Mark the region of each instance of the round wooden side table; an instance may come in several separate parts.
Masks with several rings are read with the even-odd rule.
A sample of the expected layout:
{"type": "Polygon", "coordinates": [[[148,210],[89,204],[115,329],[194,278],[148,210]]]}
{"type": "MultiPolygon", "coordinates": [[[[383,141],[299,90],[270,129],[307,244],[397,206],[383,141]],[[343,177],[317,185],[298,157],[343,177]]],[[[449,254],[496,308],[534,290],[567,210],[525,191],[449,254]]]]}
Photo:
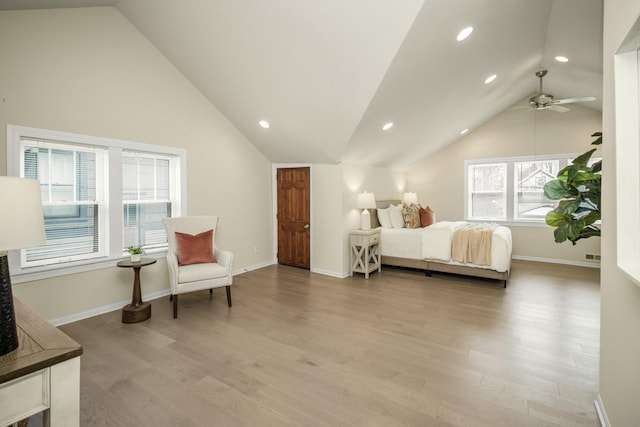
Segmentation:
{"type": "Polygon", "coordinates": [[[141,295],[140,272],[141,268],[156,263],[156,259],[150,258],[143,258],[138,262],[133,262],[129,259],[120,261],[117,264],[118,267],[125,268],[133,268],[134,272],[134,279],[132,300],[131,304],[126,305],[122,310],[122,323],[137,323],[149,319],[151,316],[151,304],[147,302],[143,302],[141,295]]]}

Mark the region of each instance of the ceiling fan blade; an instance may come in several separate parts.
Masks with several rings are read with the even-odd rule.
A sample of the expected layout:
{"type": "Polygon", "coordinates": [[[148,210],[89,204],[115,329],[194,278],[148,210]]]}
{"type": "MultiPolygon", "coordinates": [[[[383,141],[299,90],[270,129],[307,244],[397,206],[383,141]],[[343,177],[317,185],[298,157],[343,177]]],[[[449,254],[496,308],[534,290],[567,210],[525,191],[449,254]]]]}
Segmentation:
{"type": "Polygon", "coordinates": [[[563,104],[581,102],[589,102],[594,101],[598,98],[591,96],[587,97],[575,98],[570,98],[558,100],[554,100],[553,104],[557,105],[558,104],[563,104]]]}
{"type": "Polygon", "coordinates": [[[527,108],[528,109],[531,107],[528,105],[522,105],[524,106],[520,106],[512,107],[506,110],[508,111],[513,110],[522,109],[527,108]]]}
{"type": "Polygon", "coordinates": [[[564,113],[570,111],[570,108],[554,105],[551,106],[545,108],[547,109],[555,112],[564,113]]]}

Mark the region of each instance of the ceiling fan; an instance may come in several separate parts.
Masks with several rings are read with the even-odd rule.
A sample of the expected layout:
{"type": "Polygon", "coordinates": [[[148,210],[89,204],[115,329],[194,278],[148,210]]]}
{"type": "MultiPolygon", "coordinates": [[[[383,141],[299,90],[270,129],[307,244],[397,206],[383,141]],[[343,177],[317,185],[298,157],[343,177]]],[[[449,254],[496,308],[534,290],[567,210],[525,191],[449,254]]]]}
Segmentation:
{"type": "MultiPolygon", "coordinates": [[[[595,101],[596,97],[591,96],[587,97],[561,99],[555,101],[553,95],[543,93],[543,78],[549,71],[545,69],[540,69],[535,74],[540,80],[538,93],[530,98],[528,108],[535,110],[549,110],[561,113],[564,113],[570,110],[569,108],[560,106],[560,104],[564,104],[595,101]]],[[[520,108],[526,108],[525,106],[520,108]]]]}

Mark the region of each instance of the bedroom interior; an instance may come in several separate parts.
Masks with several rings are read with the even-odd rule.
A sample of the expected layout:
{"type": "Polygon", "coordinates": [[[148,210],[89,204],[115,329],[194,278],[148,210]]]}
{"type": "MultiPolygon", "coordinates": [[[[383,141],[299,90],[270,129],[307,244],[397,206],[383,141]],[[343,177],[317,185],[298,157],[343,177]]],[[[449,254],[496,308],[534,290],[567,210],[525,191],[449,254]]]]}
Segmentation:
{"type": "MultiPolygon", "coordinates": [[[[389,423],[417,424],[415,416],[427,414],[444,425],[469,425],[476,410],[480,426],[491,418],[477,405],[490,400],[499,417],[559,425],[633,425],[640,417],[634,396],[639,396],[640,333],[632,326],[640,322],[640,289],[618,266],[617,197],[616,125],[614,59],[624,39],[632,39],[640,6],[630,0],[491,1],[492,7],[462,0],[454,8],[447,2],[354,2],[347,7],[338,1],[293,5],[284,0],[272,4],[216,2],[202,4],[119,0],[0,0],[0,127],[19,126],[182,149],[186,152],[185,213],[220,216],[216,241],[234,254],[234,307],[229,309],[223,293],[182,297],[179,321],[189,322],[184,351],[211,332],[229,346],[228,379],[212,379],[209,369],[198,383],[197,392],[227,399],[241,391],[269,413],[284,411],[293,423],[322,424],[318,407],[334,399],[320,399],[294,411],[292,401],[264,397],[269,391],[281,393],[291,373],[306,378],[301,366],[326,361],[324,373],[338,377],[351,362],[368,373],[365,391],[337,418],[346,425],[374,423],[376,414],[389,423]],[[425,278],[422,273],[384,266],[367,280],[359,273],[350,278],[349,232],[360,228],[362,211],[357,206],[357,194],[368,191],[378,200],[396,200],[410,191],[441,220],[462,220],[465,216],[465,161],[583,153],[588,147],[589,135],[602,129],[605,141],[598,153],[605,161],[603,238],[580,241],[577,246],[555,244],[551,227],[508,224],[513,240],[513,264],[507,289],[482,279],[442,275],[425,278]],[[311,271],[277,267],[273,182],[278,167],[307,166],[311,168],[311,271]],[[488,359],[460,367],[442,395],[431,389],[393,401],[418,384],[409,376],[437,384],[438,369],[451,373],[452,365],[428,365],[429,377],[404,354],[396,360],[405,364],[400,376],[393,369],[393,350],[414,351],[415,340],[433,341],[434,361],[447,356],[434,348],[457,340],[451,351],[488,359]],[[595,96],[597,101],[569,104],[569,112],[508,110],[526,104],[539,87],[534,73],[542,66],[548,69],[544,90],[558,99],[595,96]],[[356,335],[375,334],[366,322],[391,328],[400,341],[388,347],[338,348],[344,344],[339,330],[366,324],[356,335]],[[251,341],[262,335],[261,344],[292,353],[264,377],[243,376],[269,361],[251,341]],[[497,381],[481,340],[494,350],[508,344],[510,359],[497,358],[510,371],[523,373],[497,381]],[[554,383],[561,407],[529,394],[554,383]],[[474,313],[446,327],[467,295],[474,313]],[[315,321],[318,315],[325,320],[313,350],[313,330],[294,323],[315,321]],[[558,320],[547,337],[534,335],[529,326],[558,320]],[[384,410],[356,419],[364,399],[384,410]],[[550,384],[529,384],[538,373],[555,372],[550,384]],[[471,24],[475,30],[462,43],[454,40],[459,30],[471,24]],[[335,314],[329,307],[352,301],[354,309],[335,314]],[[556,352],[564,359],[558,368],[544,362],[556,352]],[[273,311],[282,305],[300,307],[280,316],[273,311]],[[442,334],[430,328],[420,332],[428,320],[443,327],[442,334]],[[492,310],[479,311],[484,302],[502,313],[492,318],[492,310]],[[530,371],[523,366],[534,357],[541,363],[530,371]],[[253,348],[250,357],[240,356],[243,343],[253,348]],[[397,297],[388,315],[379,310],[397,297]],[[489,393],[485,399],[474,399],[472,391],[489,393]],[[255,381],[272,384],[258,393],[255,381]],[[567,55],[569,63],[556,62],[555,55],[567,55]],[[602,255],[602,262],[586,259],[585,255],[602,255]],[[498,74],[493,83],[483,83],[489,74],[498,74]],[[548,341],[535,350],[535,338],[548,341]],[[505,413],[501,398],[513,404],[505,413]],[[570,364],[571,374],[558,373],[570,364]],[[282,328],[288,319],[295,328],[282,328]],[[399,286],[396,297],[388,288],[399,286]],[[376,352],[386,353],[384,364],[376,352]],[[269,121],[267,130],[257,121],[269,121]],[[234,344],[233,332],[242,332],[234,344]]],[[[58,275],[12,273],[14,296],[84,345],[82,388],[92,397],[82,401],[82,412],[118,407],[117,390],[127,390],[131,402],[167,401],[143,390],[160,388],[149,373],[184,357],[170,350],[181,330],[172,322],[168,273],[162,253],[156,265],[145,267],[143,293],[155,310],[147,323],[119,325],[119,311],[131,298],[131,271],[115,267],[122,254],[113,255],[101,268],[86,266],[58,275]],[[118,347],[132,350],[117,361],[139,367],[138,376],[105,378],[121,365],[106,363],[118,347]],[[122,334],[134,329],[140,343],[122,334]]],[[[305,396],[354,392],[360,382],[324,384],[317,376],[310,380],[305,396]]],[[[202,363],[170,371],[172,385],[195,380],[202,363]]],[[[0,174],[10,175],[9,135],[0,134],[0,174]]],[[[200,421],[205,414],[191,403],[180,401],[200,421]]],[[[212,342],[194,352],[216,353],[212,342]]],[[[231,426],[239,414],[222,411],[231,426]]],[[[226,400],[246,411],[245,400],[226,400]]],[[[215,367],[225,367],[225,359],[215,357],[215,367]]],[[[86,424],[105,422],[97,417],[86,424]]]]}

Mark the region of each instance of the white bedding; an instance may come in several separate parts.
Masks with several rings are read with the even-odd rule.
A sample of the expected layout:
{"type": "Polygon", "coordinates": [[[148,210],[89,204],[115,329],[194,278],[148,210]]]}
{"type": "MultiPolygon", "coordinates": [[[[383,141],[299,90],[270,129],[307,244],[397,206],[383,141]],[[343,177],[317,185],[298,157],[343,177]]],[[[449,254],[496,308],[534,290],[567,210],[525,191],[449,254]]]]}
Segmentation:
{"type": "Polygon", "coordinates": [[[473,264],[461,264],[451,260],[451,241],[455,230],[464,226],[467,222],[459,221],[454,222],[446,221],[441,221],[425,228],[407,229],[380,228],[381,232],[380,251],[381,255],[403,258],[423,260],[430,260],[457,265],[464,265],[481,268],[486,268],[500,272],[504,272],[510,270],[512,245],[511,230],[503,226],[496,227],[492,237],[491,260],[491,266],[480,266],[473,264]]]}

